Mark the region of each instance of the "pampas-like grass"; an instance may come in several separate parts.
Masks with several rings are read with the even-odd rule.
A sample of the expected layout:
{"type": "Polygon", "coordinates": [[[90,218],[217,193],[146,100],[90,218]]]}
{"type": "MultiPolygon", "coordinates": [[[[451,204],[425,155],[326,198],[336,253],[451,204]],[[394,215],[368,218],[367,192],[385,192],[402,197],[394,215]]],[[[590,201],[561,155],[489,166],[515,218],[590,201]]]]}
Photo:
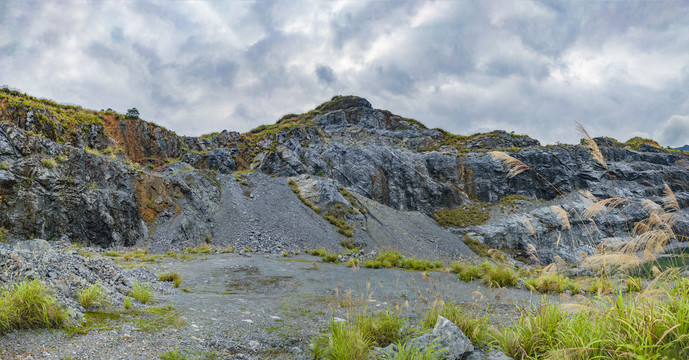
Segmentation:
{"type": "Polygon", "coordinates": [[[579,123],[577,123],[577,129],[580,134],[584,137],[585,141],[585,145],[589,148],[592,158],[602,165],[606,170],[608,169],[607,164],[595,141],[593,140],[583,126],[579,123]]]}
{"type": "Polygon", "coordinates": [[[507,177],[512,178],[522,173],[523,172],[531,169],[532,168],[521,161],[503,152],[497,151],[491,151],[489,153],[492,159],[496,161],[502,162],[504,166],[508,169],[507,177]]]}
{"type": "Polygon", "coordinates": [[[627,199],[616,197],[601,200],[593,203],[584,211],[583,216],[587,218],[591,218],[596,216],[604,210],[607,210],[606,213],[611,209],[620,206],[626,202],[632,201],[627,199]]]}
{"type": "MultiPolygon", "coordinates": [[[[565,229],[570,229],[571,227],[568,214],[562,207],[558,206],[551,206],[551,210],[556,214],[557,214],[560,219],[562,223],[562,227],[565,229]]],[[[558,241],[559,243],[559,238],[558,241]]]]}

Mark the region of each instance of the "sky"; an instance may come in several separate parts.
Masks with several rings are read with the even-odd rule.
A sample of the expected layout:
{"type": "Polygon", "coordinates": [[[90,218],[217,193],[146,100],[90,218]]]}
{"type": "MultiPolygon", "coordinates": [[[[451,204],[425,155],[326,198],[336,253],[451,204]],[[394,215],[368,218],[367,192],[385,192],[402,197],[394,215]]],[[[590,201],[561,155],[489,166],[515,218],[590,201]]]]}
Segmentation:
{"type": "Polygon", "coordinates": [[[689,143],[689,1],[244,1],[62,1],[0,0],[0,83],[33,95],[97,110],[111,108],[122,113],[135,106],[143,118],[185,135],[198,135],[225,129],[244,132],[261,124],[272,124],[284,114],[305,112],[336,95],[356,95],[368,99],[374,107],[419,120],[430,127],[438,127],[463,135],[499,129],[530,135],[544,143],[578,143],[577,121],[593,136],[611,136],[623,141],[634,136],[652,137],[665,146],[678,146],[689,143]]]}

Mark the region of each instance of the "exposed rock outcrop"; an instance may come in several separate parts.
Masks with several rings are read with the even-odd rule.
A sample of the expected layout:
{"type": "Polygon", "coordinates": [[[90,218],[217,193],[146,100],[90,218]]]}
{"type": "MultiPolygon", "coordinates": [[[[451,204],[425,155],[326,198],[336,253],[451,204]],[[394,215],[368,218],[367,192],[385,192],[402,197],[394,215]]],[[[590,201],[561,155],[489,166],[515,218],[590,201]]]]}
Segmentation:
{"type": "MultiPolygon", "coordinates": [[[[372,107],[367,100],[353,96],[336,97],[308,113],[286,115],[274,125],[260,127],[245,134],[225,131],[200,137],[181,137],[156,125],[110,112],[99,112],[64,106],[5,91],[0,99],[0,182],[2,189],[0,224],[10,239],[69,237],[75,241],[102,246],[149,243],[162,248],[206,241],[253,246],[269,242],[280,245],[264,247],[278,250],[315,244],[306,237],[316,237],[326,246],[335,246],[351,232],[356,242],[373,246],[385,246],[401,235],[418,239],[420,248],[434,252],[455,249],[457,254],[469,251],[459,239],[467,234],[491,246],[525,251],[531,245],[537,246],[539,259],[546,262],[558,256],[573,262],[579,260],[579,252],[589,253],[604,240],[625,237],[631,225],[649,214],[638,202],[646,198],[660,203],[666,183],[685,207],[689,194],[689,157],[681,152],[668,152],[641,138],[621,147],[619,142],[602,138],[596,139],[607,162],[607,169],[592,159],[587,148],[573,145],[541,146],[537,140],[501,131],[467,136],[454,135],[372,107]],[[446,232],[429,219],[436,211],[478,202],[494,204],[491,221],[446,232]],[[574,190],[585,189],[597,198],[624,197],[633,200],[622,212],[614,210],[603,219],[579,218],[592,200],[574,190]],[[338,229],[297,199],[287,184],[286,177],[294,177],[303,196],[325,212],[336,207],[353,210],[338,217],[345,223],[338,229]],[[534,169],[509,179],[504,165],[490,157],[489,150],[504,150],[534,169]],[[509,215],[494,212],[507,195],[517,195],[544,203],[521,200],[509,215]],[[257,215],[288,203],[293,216],[267,218],[257,215]],[[239,171],[255,171],[275,177],[247,174],[224,175],[239,171]],[[404,223],[420,225],[421,231],[405,229],[404,223]],[[311,235],[298,229],[311,229],[311,235]]],[[[687,223],[683,214],[679,224],[687,223]]]]}

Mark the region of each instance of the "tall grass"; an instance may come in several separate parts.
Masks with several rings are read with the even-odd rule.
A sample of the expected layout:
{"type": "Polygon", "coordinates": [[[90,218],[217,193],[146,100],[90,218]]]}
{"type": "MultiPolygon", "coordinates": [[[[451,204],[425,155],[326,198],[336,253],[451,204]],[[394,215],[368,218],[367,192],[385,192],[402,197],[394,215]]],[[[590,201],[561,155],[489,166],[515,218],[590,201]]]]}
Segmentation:
{"type": "Polygon", "coordinates": [[[0,287],[0,334],[11,331],[14,329],[35,328],[46,328],[59,327],[63,325],[66,319],[67,315],[61,306],[57,304],[54,297],[50,295],[44,283],[38,280],[24,281],[13,284],[7,284],[0,287]]]}
{"type": "Polygon", "coordinates": [[[545,305],[533,313],[522,315],[517,323],[492,333],[494,344],[499,346],[508,355],[517,359],[689,359],[689,278],[675,278],[673,288],[667,288],[660,298],[656,298],[644,296],[626,297],[621,294],[611,297],[605,297],[590,306],[577,306],[575,314],[553,304],[545,305]]]}

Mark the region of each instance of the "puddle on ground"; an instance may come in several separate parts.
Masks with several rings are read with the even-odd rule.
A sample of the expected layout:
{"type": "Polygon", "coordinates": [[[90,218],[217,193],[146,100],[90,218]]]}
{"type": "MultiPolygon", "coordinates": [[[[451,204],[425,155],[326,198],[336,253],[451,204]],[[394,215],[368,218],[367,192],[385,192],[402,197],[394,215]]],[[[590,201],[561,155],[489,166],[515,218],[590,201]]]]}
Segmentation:
{"type": "Polygon", "coordinates": [[[268,276],[262,275],[258,267],[250,265],[237,265],[233,266],[228,266],[214,272],[214,277],[222,277],[225,284],[226,291],[222,292],[225,294],[265,293],[271,290],[281,287],[285,287],[285,283],[293,279],[293,276],[268,276]]]}

